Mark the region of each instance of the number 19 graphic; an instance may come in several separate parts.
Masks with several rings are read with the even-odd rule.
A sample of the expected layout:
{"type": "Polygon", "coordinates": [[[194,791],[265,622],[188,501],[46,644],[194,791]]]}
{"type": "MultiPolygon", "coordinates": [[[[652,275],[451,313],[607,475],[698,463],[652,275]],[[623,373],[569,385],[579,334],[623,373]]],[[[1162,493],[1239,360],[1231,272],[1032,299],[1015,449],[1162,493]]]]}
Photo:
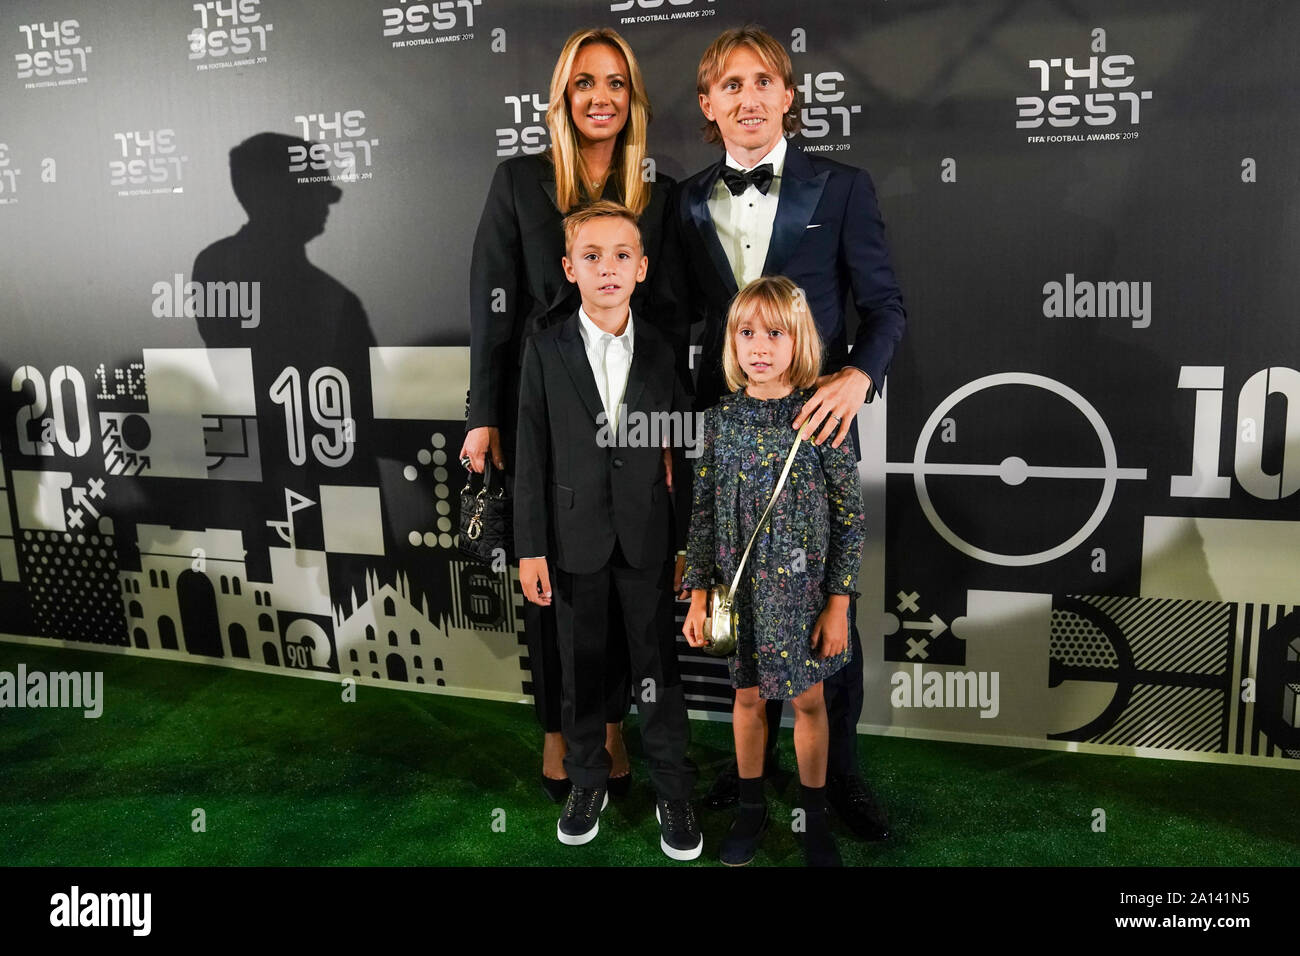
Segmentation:
{"type": "MultiPolygon", "coordinates": [[[[352,458],[355,439],[355,423],[351,416],[350,388],[346,377],[338,368],[322,367],[315,370],[308,379],[307,396],[311,415],[315,422],[331,434],[316,434],[311,437],[311,450],[321,464],[335,468],[345,466],[352,458]]],[[[273,384],[269,393],[274,403],[284,405],[289,458],[294,465],[305,465],[307,454],[301,375],[297,369],[291,366],[284,369],[273,384]]]]}

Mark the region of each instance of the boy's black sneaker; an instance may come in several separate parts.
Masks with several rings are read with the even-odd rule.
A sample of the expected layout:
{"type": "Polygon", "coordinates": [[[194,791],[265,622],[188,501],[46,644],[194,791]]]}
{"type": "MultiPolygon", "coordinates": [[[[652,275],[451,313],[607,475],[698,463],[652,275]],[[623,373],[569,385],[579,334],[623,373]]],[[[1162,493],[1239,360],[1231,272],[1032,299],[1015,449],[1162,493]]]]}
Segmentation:
{"type": "Polygon", "coordinates": [[[594,839],[598,832],[598,821],[600,813],[608,803],[608,794],[605,787],[586,788],[574,785],[570,791],[561,816],[557,825],[557,836],[560,842],[570,846],[582,845],[594,839]]]}
{"type": "Polygon", "coordinates": [[[662,851],[670,858],[681,861],[693,860],[700,856],[702,851],[702,835],[691,803],[686,799],[666,800],[659,798],[656,802],[656,818],[660,826],[662,851]]]}

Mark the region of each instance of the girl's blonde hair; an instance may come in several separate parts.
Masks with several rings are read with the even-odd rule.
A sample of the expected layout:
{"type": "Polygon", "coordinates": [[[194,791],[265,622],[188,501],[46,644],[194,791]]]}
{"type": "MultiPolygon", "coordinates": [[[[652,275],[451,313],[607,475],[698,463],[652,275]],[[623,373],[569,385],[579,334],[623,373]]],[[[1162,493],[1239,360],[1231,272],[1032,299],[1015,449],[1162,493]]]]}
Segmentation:
{"type": "Polygon", "coordinates": [[[583,175],[577,134],[571,118],[567,86],[579,48],[591,43],[603,43],[621,52],[627,64],[629,91],[629,114],[624,128],[619,132],[611,171],[619,180],[622,202],[637,215],[644,211],[650,199],[650,184],[642,178],[642,164],[646,154],[648,125],[651,119],[651,111],[638,62],[629,44],[614,29],[602,27],[576,31],[566,41],[557,60],[551,81],[546,119],[551,139],[551,156],[555,170],[557,206],[563,215],[584,201],[585,183],[589,177],[583,175]]]}
{"type": "Polygon", "coordinates": [[[802,289],[785,276],[765,276],[750,282],[736,294],[728,311],[723,349],[723,366],[726,382],[733,391],[746,385],[748,380],[738,361],[735,341],[738,328],[746,321],[759,323],[768,329],[779,329],[794,338],[791,365],[787,372],[787,381],[795,389],[810,387],[815,383],[820,373],[822,357],[822,342],[802,289]]]}

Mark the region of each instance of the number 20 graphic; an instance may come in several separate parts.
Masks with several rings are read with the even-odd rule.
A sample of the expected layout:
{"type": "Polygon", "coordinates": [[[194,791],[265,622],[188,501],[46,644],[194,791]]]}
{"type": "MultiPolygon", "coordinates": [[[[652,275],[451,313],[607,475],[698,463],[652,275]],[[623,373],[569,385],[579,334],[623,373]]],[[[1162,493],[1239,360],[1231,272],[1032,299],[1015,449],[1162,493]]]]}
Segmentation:
{"type": "Polygon", "coordinates": [[[16,418],[18,446],[22,454],[32,456],[52,456],[54,452],[53,443],[49,440],[51,430],[61,452],[72,457],[80,457],[89,450],[93,437],[90,425],[86,388],[83,376],[75,367],[67,365],[57,367],[50,375],[48,393],[44,377],[40,371],[29,365],[16,370],[11,383],[13,392],[21,392],[24,384],[30,382],[33,387],[33,396],[30,402],[19,409],[16,418]],[[70,436],[64,392],[64,385],[70,387],[72,394],[72,411],[75,418],[77,437],[75,441],[70,436]],[[41,422],[41,437],[35,441],[31,441],[28,425],[34,421],[41,422]],[[44,419],[48,401],[51,418],[44,419]]]}

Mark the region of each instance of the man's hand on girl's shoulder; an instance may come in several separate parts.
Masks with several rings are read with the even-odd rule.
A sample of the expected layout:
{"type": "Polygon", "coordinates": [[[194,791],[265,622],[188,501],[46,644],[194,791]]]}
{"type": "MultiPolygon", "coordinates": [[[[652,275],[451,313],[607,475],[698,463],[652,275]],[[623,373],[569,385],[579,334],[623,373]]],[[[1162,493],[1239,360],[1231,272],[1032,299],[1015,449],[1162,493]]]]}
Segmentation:
{"type": "Polygon", "coordinates": [[[832,447],[839,448],[851,429],[854,417],[865,402],[872,385],[871,379],[865,372],[852,366],[847,366],[839,371],[820,377],[817,381],[817,390],[803,407],[792,426],[798,428],[811,418],[814,422],[816,429],[814,444],[820,445],[833,436],[832,447]]]}

